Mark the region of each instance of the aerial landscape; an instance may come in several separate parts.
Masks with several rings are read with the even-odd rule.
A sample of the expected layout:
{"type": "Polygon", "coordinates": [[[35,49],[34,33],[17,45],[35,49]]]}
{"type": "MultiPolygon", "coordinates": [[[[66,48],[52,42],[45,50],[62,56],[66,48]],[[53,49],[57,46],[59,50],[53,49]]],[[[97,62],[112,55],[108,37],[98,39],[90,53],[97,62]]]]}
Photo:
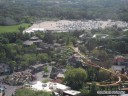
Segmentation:
{"type": "Polygon", "coordinates": [[[0,0],[0,96],[128,96],[128,0],[0,0]]]}

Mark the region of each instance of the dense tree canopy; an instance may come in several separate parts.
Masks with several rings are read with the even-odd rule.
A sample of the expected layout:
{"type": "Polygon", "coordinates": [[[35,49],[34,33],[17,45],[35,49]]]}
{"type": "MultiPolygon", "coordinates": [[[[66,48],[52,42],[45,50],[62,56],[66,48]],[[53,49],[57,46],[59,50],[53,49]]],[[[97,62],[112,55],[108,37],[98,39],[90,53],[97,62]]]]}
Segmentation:
{"type": "Polygon", "coordinates": [[[72,70],[72,68],[68,70],[65,74],[65,83],[69,86],[74,89],[78,89],[82,88],[83,85],[87,79],[87,74],[85,70],[80,68],[73,68],[72,70]]]}
{"type": "Polygon", "coordinates": [[[46,0],[0,0],[0,25],[13,25],[15,24],[24,22],[29,23],[33,22],[35,20],[39,20],[44,18],[46,19],[50,18],[67,19],[107,19],[118,19],[128,21],[128,1],[126,0],[86,0],[46,0]]]}

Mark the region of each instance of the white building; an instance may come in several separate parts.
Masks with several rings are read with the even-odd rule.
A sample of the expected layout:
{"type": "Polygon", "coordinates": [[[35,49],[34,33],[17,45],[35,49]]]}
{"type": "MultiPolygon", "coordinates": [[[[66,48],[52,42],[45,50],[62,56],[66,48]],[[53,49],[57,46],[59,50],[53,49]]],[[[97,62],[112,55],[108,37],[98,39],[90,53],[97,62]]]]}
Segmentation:
{"type": "Polygon", "coordinates": [[[56,92],[62,92],[70,89],[70,87],[63,85],[64,84],[50,82],[46,83],[42,83],[41,81],[37,81],[36,83],[31,86],[31,88],[35,90],[39,90],[51,92],[53,91],[56,92]]]}
{"type": "Polygon", "coordinates": [[[23,33],[30,33],[38,31],[40,31],[44,32],[46,30],[43,28],[29,28],[25,30],[24,29],[23,33]]]}
{"type": "Polygon", "coordinates": [[[51,82],[43,83],[40,81],[38,81],[36,82],[31,85],[30,84],[30,88],[32,88],[34,90],[41,91],[54,92],[56,94],[63,94],[65,96],[65,95],[72,96],[81,96],[80,93],[80,91],[71,90],[71,88],[65,85],[58,83],[51,82]]]}
{"type": "Polygon", "coordinates": [[[122,66],[118,65],[114,65],[110,68],[112,68],[112,70],[117,71],[122,71],[120,70],[125,69],[125,66],[121,65],[122,66]]]}
{"type": "Polygon", "coordinates": [[[79,91],[71,90],[68,90],[64,91],[64,93],[65,95],[63,96],[67,95],[70,96],[81,96],[81,93],[79,91]]]}

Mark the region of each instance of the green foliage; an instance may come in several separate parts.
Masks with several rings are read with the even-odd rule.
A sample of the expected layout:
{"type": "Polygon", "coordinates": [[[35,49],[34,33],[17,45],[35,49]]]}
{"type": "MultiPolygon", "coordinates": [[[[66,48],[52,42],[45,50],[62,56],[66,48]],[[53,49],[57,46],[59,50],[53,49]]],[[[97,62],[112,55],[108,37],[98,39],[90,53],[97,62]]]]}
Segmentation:
{"type": "Polygon", "coordinates": [[[98,69],[90,67],[87,68],[88,79],[87,77],[88,81],[95,81],[99,78],[97,78],[98,74],[98,69]]]}
{"type": "Polygon", "coordinates": [[[10,26],[0,26],[0,33],[11,32],[19,32],[19,28],[20,30],[21,32],[21,27],[23,32],[23,29],[28,28],[30,24],[24,23],[22,24],[10,26]]]}
{"type": "Polygon", "coordinates": [[[46,32],[48,33],[45,33],[43,40],[47,43],[53,44],[54,36],[51,32],[46,32]]]}
{"type": "Polygon", "coordinates": [[[41,91],[34,91],[30,89],[19,89],[16,91],[16,95],[14,96],[54,96],[50,93],[41,91]]]}
{"type": "Polygon", "coordinates": [[[108,55],[106,51],[105,50],[101,50],[95,49],[92,51],[93,56],[103,61],[107,60],[108,59],[108,55]]]}
{"type": "Polygon", "coordinates": [[[38,56],[38,61],[42,62],[43,63],[48,61],[49,59],[49,57],[47,53],[42,53],[38,54],[37,58],[38,56]]]}
{"type": "Polygon", "coordinates": [[[101,81],[109,80],[107,79],[111,77],[110,73],[105,71],[106,70],[99,70],[99,72],[98,79],[101,81]]]}
{"type": "Polygon", "coordinates": [[[89,93],[90,95],[90,90],[85,87],[84,86],[81,90],[80,88],[80,93],[81,91],[82,96],[90,96],[89,93]]]}
{"type": "Polygon", "coordinates": [[[74,89],[78,89],[77,90],[82,88],[83,85],[87,79],[87,74],[85,70],[81,68],[71,68],[73,69],[68,69],[70,70],[66,71],[65,75],[65,79],[64,80],[66,84],[67,85],[74,89]]]}
{"type": "Polygon", "coordinates": [[[90,88],[90,96],[98,96],[97,92],[98,90],[98,88],[94,82],[93,82],[90,88]]]}
{"type": "Polygon", "coordinates": [[[26,23],[31,23],[36,20],[45,19],[49,20],[50,18],[65,19],[87,19],[98,19],[96,18],[105,19],[118,19],[128,21],[128,6],[127,8],[128,3],[127,0],[124,1],[120,0],[81,0],[74,0],[69,2],[69,0],[57,0],[58,3],[55,2],[50,0],[14,0],[16,1],[10,0],[1,0],[0,3],[0,15],[1,13],[0,20],[0,25],[12,25],[21,23],[25,22],[26,23]],[[26,11],[23,10],[28,10],[26,11]],[[120,14],[117,14],[118,13],[120,14]]]}

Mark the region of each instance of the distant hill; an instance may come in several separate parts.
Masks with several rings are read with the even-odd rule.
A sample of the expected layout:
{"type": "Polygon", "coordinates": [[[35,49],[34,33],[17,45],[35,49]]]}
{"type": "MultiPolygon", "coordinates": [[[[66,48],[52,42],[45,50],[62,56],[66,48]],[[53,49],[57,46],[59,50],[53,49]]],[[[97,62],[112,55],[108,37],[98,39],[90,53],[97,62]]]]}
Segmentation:
{"type": "Polygon", "coordinates": [[[12,25],[24,22],[25,23],[29,23],[34,21],[35,20],[39,20],[43,18],[49,18],[68,19],[111,19],[128,21],[128,0],[0,0],[0,25],[12,25]]]}

